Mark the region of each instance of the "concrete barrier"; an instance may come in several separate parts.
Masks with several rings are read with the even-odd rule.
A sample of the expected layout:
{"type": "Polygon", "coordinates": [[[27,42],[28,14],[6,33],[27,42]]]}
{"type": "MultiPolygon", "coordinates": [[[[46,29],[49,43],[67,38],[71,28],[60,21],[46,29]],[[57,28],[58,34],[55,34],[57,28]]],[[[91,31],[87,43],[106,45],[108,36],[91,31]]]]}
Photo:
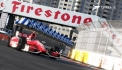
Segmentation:
{"type": "Polygon", "coordinates": [[[102,68],[106,70],[122,70],[122,59],[120,58],[109,56],[96,53],[84,51],[75,49],[73,49],[71,53],[70,51],[70,55],[69,58],[76,60],[76,61],[84,63],[95,66],[95,67],[102,68]]]}

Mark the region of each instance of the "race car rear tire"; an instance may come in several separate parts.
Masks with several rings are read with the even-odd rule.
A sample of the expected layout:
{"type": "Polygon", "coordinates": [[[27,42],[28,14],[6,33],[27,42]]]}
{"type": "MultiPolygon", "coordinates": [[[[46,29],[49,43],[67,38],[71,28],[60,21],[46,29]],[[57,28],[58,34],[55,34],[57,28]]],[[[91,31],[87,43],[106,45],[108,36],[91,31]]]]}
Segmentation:
{"type": "Polygon", "coordinates": [[[60,51],[59,47],[55,46],[52,46],[51,49],[48,50],[48,52],[50,56],[51,59],[55,59],[55,60],[60,57],[60,53],[57,57],[52,57],[51,54],[53,52],[57,52],[55,51],[59,52],[60,52],[60,51]]]}
{"type": "Polygon", "coordinates": [[[20,37],[19,40],[18,46],[15,48],[19,51],[21,51],[25,46],[26,42],[26,38],[20,37]]]}
{"type": "Polygon", "coordinates": [[[56,51],[60,52],[60,51],[59,47],[55,46],[52,46],[50,50],[49,48],[50,53],[51,51],[56,52],[56,51]]]}

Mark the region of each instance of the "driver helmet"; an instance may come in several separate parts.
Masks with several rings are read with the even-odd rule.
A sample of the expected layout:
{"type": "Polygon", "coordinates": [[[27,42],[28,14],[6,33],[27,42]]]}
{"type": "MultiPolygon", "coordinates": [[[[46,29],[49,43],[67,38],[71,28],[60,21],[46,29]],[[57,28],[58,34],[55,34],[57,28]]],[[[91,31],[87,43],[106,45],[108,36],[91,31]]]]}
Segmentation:
{"type": "Polygon", "coordinates": [[[32,31],[31,38],[36,38],[36,34],[37,33],[33,32],[32,31]]]}

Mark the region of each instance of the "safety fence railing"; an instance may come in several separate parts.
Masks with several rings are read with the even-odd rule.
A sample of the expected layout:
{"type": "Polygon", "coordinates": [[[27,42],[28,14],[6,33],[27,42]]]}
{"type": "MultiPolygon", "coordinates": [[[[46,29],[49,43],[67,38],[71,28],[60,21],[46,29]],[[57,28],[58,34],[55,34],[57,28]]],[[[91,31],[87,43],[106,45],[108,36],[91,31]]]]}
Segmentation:
{"type": "Polygon", "coordinates": [[[121,21],[108,21],[101,23],[103,21],[99,21],[97,22],[93,22],[94,27],[93,27],[82,25],[77,26],[77,29],[79,29],[79,32],[75,47],[75,48],[70,51],[68,55],[68,57],[77,61],[88,64],[101,68],[105,69],[106,70],[121,70],[122,68],[122,58],[121,60],[122,54],[122,28],[121,28],[122,26],[121,21]],[[95,24],[100,24],[100,26],[96,27],[94,26],[98,26],[95,24]]]}
{"type": "MultiPolygon", "coordinates": [[[[102,28],[97,27],[93,28],[92,26],[92,28],[88,28],[88,27],[85,29],[82,28],[79,32],[78,38],[77,39],[75,48],[78,49],[89,51],[90,51],[103,54],[113,56],[121,57],[122,52],[121,52],[122,50],[121,45],[122,47],[122,43],[120,43],[122,39],[121,37],[122,29],[121,27],[122,25],[120,21],[108,21],[108,24],[104,24],[104,27],[107,26],[109,26],[109,28],[102,28]],[[107,33],[109,34],[106,34],[107,33]],[[120,45],[117,45],[118,44],[120,45]]],[[[96,22],[95,23],[99,24],[102,22],[96,22]]],[[[81,28],[81,26],[77,26],[77,28],[81,28]]],[[[102,24],[101,26],[103,26],[102,24]]],[[[94,22],[93,23],[94,25],[94,22]]]]}

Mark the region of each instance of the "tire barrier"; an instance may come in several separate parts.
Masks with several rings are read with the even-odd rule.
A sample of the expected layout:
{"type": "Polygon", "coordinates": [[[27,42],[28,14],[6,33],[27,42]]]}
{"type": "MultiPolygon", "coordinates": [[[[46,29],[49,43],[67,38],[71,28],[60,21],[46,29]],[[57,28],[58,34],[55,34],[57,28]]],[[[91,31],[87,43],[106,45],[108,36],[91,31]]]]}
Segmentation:
{"type": "Polygon", "coordinates": [[[95,66],[95,67],[102,68],[106,70],[122,70],[122,59],[120,58],[109,56],[96,53],[84,51],[79,50],[75,49],[71,49],[73,50],[68,54],[68,57],[79,62],[84,63],[95,66]]]}

